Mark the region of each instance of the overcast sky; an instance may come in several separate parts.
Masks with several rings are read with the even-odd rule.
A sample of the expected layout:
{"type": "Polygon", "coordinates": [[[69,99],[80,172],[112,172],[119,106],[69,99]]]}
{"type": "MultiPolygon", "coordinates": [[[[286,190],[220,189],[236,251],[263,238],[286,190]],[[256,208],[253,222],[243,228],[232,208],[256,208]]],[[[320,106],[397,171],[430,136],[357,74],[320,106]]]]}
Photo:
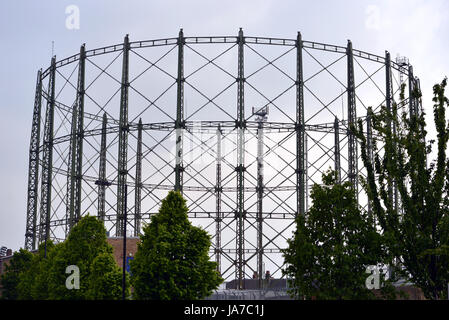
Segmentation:
{"type": "Polygon", "coordinates": [[[183,28],[186,36],[216,35],[235,35],[241,26],[246,35],[291,38],[295,38],[297,31],[301,31],[304,40],[308,40],[345,46],[347,39],[351,39],[355,48],[383,56],[386,49],[395,57],[399,54],[408,57],[413,65],[415,74],[419,76],[424,93],[424,106],[431,115],[431,86],[449,74],[448,48],[449,44],[449,0],[370,1],[330,0],[326,1],[240,0],[214,1],[210,0],[158,1],[142,1],[95,0],[77,1],[50,0],[28,1],[0,1],[0,33],[1,37],[0,68],[2,76],[0,80],[0,150],[0,245],[16,250],[24,246],[28,153],[36,73],[39,68],[46,68],[49,64],[54,40],[54,52],[60,59],[77,53],[81,44],[86,43],[89,48],[100,47],[121,42],[126,33],[133,40],[153,39],[177,36],[179,29],[183,28]],[[66,7],[76,5],[79,9],[79,29],[66,28],[66,7]]]}

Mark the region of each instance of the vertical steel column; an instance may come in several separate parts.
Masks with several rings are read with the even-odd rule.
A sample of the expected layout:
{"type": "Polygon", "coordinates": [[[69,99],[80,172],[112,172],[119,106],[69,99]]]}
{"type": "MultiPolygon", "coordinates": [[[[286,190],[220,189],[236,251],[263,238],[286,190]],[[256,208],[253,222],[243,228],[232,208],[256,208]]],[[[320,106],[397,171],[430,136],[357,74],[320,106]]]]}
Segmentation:
{"type": "Polygon", "coordinates": [[[410,118],[411,120],[412,116],[418,116],[416,102],[414,97],[413,96],[413,92],[415,88],[415,84],[412,65],[409,64],[408,69],[409,98],[409,110],[410,118]]]}
{"type": "Polygon", "coordinates": [[[36,249],[36,231],[37,209],[38,183],[39,159],[40,128],[41,122],[42,88],[42,81],[41,76],[42,70],[39,70],[37,74],[37,78],[33,114],[31,136],[30,140],[29,155],[28,183],[27,202],[27,215],[26,220],[25,243],[24,248],[27,250],[32,250],[36,249]]]}
{"type": "Polygon", "coordinates": [[[84,106],[85,84],[85,45],[83,44],[80,49],[79,72],[78,78],[77,99],[77,109],[78,107],[77,116],[78,116],[77,123],[76,146],[76,166],[75,187],[75,193],[74,191],[75,198],[74,205],[75,223],[77,223],[81,217],[81,202],[82,180],[83,147],[84,137],[84,106]]]}
{"type": "Polygon", "coordinates": [[[184,84],[185,80],[184,75],[184,47],[185,41],[183,35],[183,30],[181,29],[179,33],[178,40],[178,63],[177,86],[177,106],[175,127],[176,135],[176,152],[175,175],[175,190],[182,192],[183,180],[183,130],[185,129],[184,114],[184,84]]]}
{"type": "Polygon", "coordinates": [[[106,139],[107,137],[106,133],[107,123],[107,116],[105,111],[103,116],[101,136],[100,156],[99,163],[99,177],[96,183],[98,186],[98,217],[101,221],[105,221],[105,190],[107,186],[110,186],[110,183],[106,179],[106,156],[107,148],[106,139]]]}
{"type": "MultiPolygon", "coordinates": [[[[393,85],[391,67],[391,60],[390,53],[386,50],[386,57],[385,61],[386,65],[386,107],[389,113],[393,113],[393,106],[394,102],[393,95],[393,85]]],[[[393,180],[388,186],[388,193],[390,198],[393,202],[393,209],[397,212],[398,206],[398,194],[397,183],[393,180]]],[[[389,119],[388,125],[392,131],[393,138],[396,136],[396,122],[395,124],[397,114],[395,110],[393,116],[395,121],[391,122],[389,119]]],[[[394,142],[393,148],[396,149],[396,145],[394,142]]]]}
{"type": "Polygon", "coordinates": [[[125,197],[124,202],[124,216],[123,218],[124,222],[123,227],[126,228],[122,231],[123,235],[123,251],[122,256],[123,254],[122,263],[122,300],[126,300],[126,265],[127,251],[126,247],[127,241],[126,235],[127,215],[127,196],[128,192],[127,191],[128,185],[126,184],[125,183],[124,190],[125,197]]]}
{"type": "Polygon", "coordinates": [[[348,132],[347,130],[348,138],[348,177],[356,194],[358,200],[358,181],[357,177],[358,173],[357,145],[356,138],[354,133],[351,129],[351,125],[356,126],[356,100],[355,91],[354,68],[353,59],[352,42],[348,39],[347,52],[347,84],[348,106],[348,132]]]}
{"type": "Polygon", "coordinates": [[[309,196],[308,171],[308,163],[309,165],[308,158],[308,137],[306,133],[304,133],[304,154],[305,164],[304,168],[305,176],[304,174],[305,192],[305,212],[308,212],[309,206],[309,201],[308,194],[309,196]]]}
{"type": "Polygon", "coordinates": [[[262,288],[263,272],[263,257],[264,253],[263,246],[263,219],[262,215],[263,209],[263,195],[264,191],[263,176],[263,150],[264,145],[263,138],[264,140],[263,129],[263,119],[259,116],[258,130],[257,133],[258,137],[257,160],[257,219],[256,217],[257,225],[257,268],[259,283],[259,288],[262,288]]]}
{"type": "MultiPolygon", "coordinates": [[[[387,110],[391,115],[392,109],[392,91],[391,70],[391,66],[390,53],[386,51],[386,57],[385,61],[386,65],[386,106],[387,110]]],[[[388,183],[388,197],[393,200],[393,183],[388,183]]],[[[391,120],[387,119],[387,125],[390,129],[391,131],[392,125],[391,120]]]]}
{"type": "Polygon", "coordinates": [[[135,188],[135,210],[134,221],[135,219],[134,228],[134,236],[137,237],[140,235],[141,223],[141,197],[142,181],[141,179],[142,173],[142,122],[141,117],[139,120],[138,127],[137,149],[136,160],[136,165],[135,188]]]}
{"type": "Polygon", "coordinates": [[[334,168],[336,175],[336,179],[337,183],[341,184],[341,175],[340,148],[339,127],[339,122],[337,117],[335,117],[334,126],[334,158],[335,156],[334,163],[334,168]]]}
{"type": "Polygon", "coordinates": [[[75,195],[74,197],[75,190],[74,186],[76,173],[75,174],[76,164],[76,143],[77,141],[76,137],[77,131],[77,102],[76,100],[72,107],[71,128],[71,135],[69,149],[68,169],[67,170],[68,174],[67,179],[66,221],[66,238],[74,223],[74,207],[75,195]]]}
{"type": "Polygon", "coordinates": [[[56,65],[56,57],[54,56],[51,62],[51,67],[49,77],[48,96],[45,120],[44,128],[43,145],[42,176],[40,212],[40,219],[39,242],[46,242],[50,237],[50,231],[49,224],[51,216],[51,201],[52,179],[53,144],[54,118],[55,96],[55,87],[56,65]]]}
{"type": "Polygon", "coordinates": [[[238,58],[237,97],[237,118],[236,122],[237,132],[237,165],[236,169],[237,173],[237,193],[236,238],[236,255],[236,276],[238,280],[238,288],[243,290],[244,270],[244,221],[245,217],[244,200],[244,173],[245,169],[244,162],[244,132],[245,128],[244,107],[244,84],[245,80],[244,75],[244,41],[243,30],[240,28],[238,36],[238,58]]]}
{"type": "Polygon", "coordinates": [[[127,168],[128,131],[129,133],[128,114],[128,104],[129,74],[129,40],[128,35],[125,36],[123,47],[123,60],[122,71],[121,94],[120,109],[119,132],[118,168],[118,181],[117,204],[116,235],[117,237],[124,236],[123,232],[126,230],[126,221],[124,221],[125,213],[126,183],[128,171],[127,168]]]}
{"type": "Polygon", "coordinates": [[[68,192],[68,209],[67,216],[69,217],[68,226],[69,232],[81,217],[81,200],[82,178],[82,164],[83,152],[84,130],[84,105],[85,83],[85,45],[83,44],[80,50],[80,55],[78,71],[77,94],[75,103],[73,109],[72,116],[71,137],[69,159],[69,175],[67,184],[68,192]]]}
{"type": "Polygon", "coordinates": [[[221,167],[222,155],[222,131],[219,123],[216,135],[217,133],[217,145],[216,168],[216,184],[215,188],[216,196],[216,230],[215,247],[215,251],[217,267],[217,271],[221,274],[221,228],[222,217],[221,206],[222,202],[221,198],[222,196],[221,175],[222,171],[221,167]]]}
{"type": "Polygon", "coordinates": [[[391,112],[391,108],[393,99],[392,94],[393,91],[392,84],[391,61],[390,54],[387,50],[386,52],[385,60],[386,74],[386,105],[387,109],[391,112]]]}
{"type": "MultiPolygon", "coordinates": [[[[374,162],[373,146],[372,135],[372,108],[368,106],[367,117],[366,115],[367,129],[367,138],[366,136],[367,141],[366,145],[368,158],[369,161],[372,165],[374,162]]],[[[368,212],[371,216],[372,212],[372,205],[370,200],[368,198],[368,212]]]]}
{"type": "MultiPolygon", "coordinates": [[[[416,98],[415,101],[415,111],[418,116],[422,114],[422,103],[421,98],[416,98]]],[[[420,79],[416,77],[415,79],[414,77],[414,88],[420,92],[421,92],[420,79]]]]}
{"type": "Polygon", "coordinates": [[[296,44],[297,52],[297,58],[296,93],[296,122],[295,126],[296,134],[296,159],[297,201],[297,214],[304,214],[305,212],[305,160],[305,137],[304,114],[303,72],[302,51],[303,46],[301,33],[298,31],[296,44]]]}

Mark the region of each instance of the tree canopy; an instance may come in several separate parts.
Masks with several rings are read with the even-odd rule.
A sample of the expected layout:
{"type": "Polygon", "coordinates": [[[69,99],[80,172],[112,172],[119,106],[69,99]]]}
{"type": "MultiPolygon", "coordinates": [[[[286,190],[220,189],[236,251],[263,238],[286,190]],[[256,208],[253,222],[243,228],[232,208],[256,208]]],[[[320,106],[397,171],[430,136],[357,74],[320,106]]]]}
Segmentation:
{"type": "Polygon", "coordinates": [[[134,290],[133,298],[138,299],[175,300],[190,300],[203,298],[211,294],[223,280],[216,270],[216,263],[209,260],[208,252],[211,244],[210,237],[205,230],[191,225],[187,215],[188,211],[185,200],[179,192],[170,191],[162,203],[158,213],[151,217],[151,222],[143,228],[143,234],[133,261],[131,261],[131,279],[134,290]]]}
{"type": "Polygon", "coordinates": [[[48,240],[46,246],[46,250],[44,242],[40,245],[36,253],[33,254],[31,263],[20,275],[20,280],[18,286],[18,291],[19,293],[18,300],[43,300],[48,298],[48,271],[50,267],[51,259],[54,250],[62,244],[55,244],[50,240],[48,240]],[[45,250],[47,253],[47,259],[45,256],[45,250]]]}
{"type": "MultiPolygon", "coordinates": [[[[51,240],[47,241],[45,250],[43,242],[39,247],[38,251],[34,254],[22,249],[15,254],[4,276],[8,290],[5,298],[12,299],[35,300],[80,300],[89,299],[100,300],[104,299],[111,300],[122,298],[122,271],[114,260],[111,246],[107,243],[106,232],[103,222],[92,216],[87,215],[79,220],[70,232],[66,240],[55,245],[51,240]],[[67,271],[68,266],[75,266],[79,268],[79,289],[74,288],[68,289],[65,282],[70,275],[67,271]]],[[[129,284],[127,292],[129,296],[129,284]]]]}
{"type": "Polygon", "coordinates": [[[312,187],[311,196],[313,203],[306,216],[299,214],[296,219],[296,228],[293,238],[288,240],[288,248],[283,252],[287,267],[283,273],[293,280],[291,294],[297,298],[336,299],[369,299],[374,298],[374,293],[366,288],[365,283],[368,275],[366,271],[367,266],[380,264],[385,255],[381,235],[376,231],[373,217],[359,209],[353,188],[350,182],[337,183],[335,172],[329,171],[322,177],[323,185],[316,184],[312,187]]]}
{"type": "Polygon", "coordinates": [[[121,299],[121,289],[122,275],[121,270],[114,261],[112,253],[112,246],[107,243],[106,238],[106,231],[102,221],[98,220],[96,217],[87,215],[79,220],[79,221],[72,229],[67,238],[57,250],[53,250],[49,257],[51,261],[48,272],[48,299],[66,299],[70,300],[89,299],[121,299]],[[68,275],[65,268],[73,264],[79,268],[80,276],[80,288],[76,289],[68,290],[66,286],[66,279],[68,275]]]}
{"type": "MultiPolygon", "coordinates": [[[[374,143],[375,153],[374,164],[368,156],[367,144],[361,121],[359,121],[357,135],[361,143],[362,158],[367,171],[367,179],[364,184],[369,200],[372,204],[373,211],[385,236],[389,239],[388,250],[396,260],[396,273],[421,288],[427,298],[434,299],[447,298],[447,284],[449,280],[449,164],[447,153],[447,144],[449,136],[449,126],[446,119],[446,109],[448,105],[448,99],[445,95],[446,79],[433,87],[433,112],[435,127],[437,134],[436,140],[427,140],[426,122],[424,112],[403,113],[398,117],[398,105],[394,102],[391,110],[383,106],[379,114],[370,113],[373,120],[373,131],[384,146],[383,153],[377,152],[376,139],[374,143]],[[430,161],[435,141],[437,145],[436,160],[430,161]],[[397,188],[397,198],[392,190],[397,188]]],[[[421,92],[414,90],[411,98],[417,100],[421,98],[421,92]]],[[[400,99],[404,101],[403,91],[400,99]]]]}
{"type": "Polygon", "coordinates": [[[22,249],[14,253],[9,263],[5,265],[5,273],[1,275],[2,293],[2,299],[9,300],[14,300],[18,299],[19,295],[18,287],[20,280],[20,274],[31,266],[33,255],[26,250],[22,249]]]}

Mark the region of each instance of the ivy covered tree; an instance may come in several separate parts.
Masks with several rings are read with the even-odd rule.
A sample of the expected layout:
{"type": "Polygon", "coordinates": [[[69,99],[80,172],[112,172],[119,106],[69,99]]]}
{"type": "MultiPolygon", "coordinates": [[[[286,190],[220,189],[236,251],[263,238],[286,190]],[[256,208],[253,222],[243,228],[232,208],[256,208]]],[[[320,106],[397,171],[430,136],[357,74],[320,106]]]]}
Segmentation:
{"type": "Polygon", "coordinates": [[[9,263],[5,265],[5,273],[1,275],[2,293],[2,299],[9,300],[14,300],[18,299],[19,295],[19,290],[18,290],[20,279],[20,275],[26,270],[30,267],[33,256],[30,252],[24,249],[20,249],[20,250],[14,253],[9,263]]]}
{"type": "MultiPolygon", "coordinates": [[[[306,215],[299,214],[296,219],[296,228],[293,238],[288,240],[288,248],[283,251],[285,262],[287,266],[283,272],[292,282],[291,295],[297,298],[336,299],[370,299],[375,298],[374,293],[366,287],[366,280],[369,275],[366,271],[367,267],[383,262],[385,255],[382,236],[376,231],[373,217],[366,212],[359,209],[354,190],[350,182],[337,183],[335,171],[329,171],[322,176],[323,185],[316,184],[312,187],[311,196],[313,204],[306,215]]],[[[386,284],[383,290],[383,294],[392,293],[391,285],[386,284]]]]}
{"type": "MultiPolygon", "coordinates": [[[[388,250],[395,257],[396,273],[421,288],[426,298],[433,299],[447,298],[447,286],[449,279],[449,164],[447,146],[449,135],[449,128],[446,118],[446,110],[448,106],[448,99],[445,95],[447,78],[433,87],[433,112],[435,127],[437,133],[436,140],[427,140],[425,114],[413,112],[411,116],[404,112],[399,118],[397,104],[393,103],[391,111],[384,106],[378,114],[370,113],[373,120],[373,131],[384,146],[382,154],[375,151],[374,164],[368,157],[367,143],[360,120],[358,124],[357,135],[361,143],[362,158],[367,171],[367,179],[364,184],[375,215],[386,238],[389,239],[388,250]],[[437,145],[435,161],[430,161],[435,141],[437,145]],[[393,186],[396,186],[398,197],[394,197],[393,186]]],[[[417,100],[421,98],[421,93],[414,89],[411,97],[417,100]]],[[[401,101],[405,97],[402,90],[401,101]]]]}
{"type": "Polygon", "coordinates": [[[187,215],[188,211],[185,200],[179,192],[170,191],[167,196],[162,202],[159,212],[151,218],[151,222],[143,228],[143,234],[133,261],[131,261],[131,279],[134,290],[133,297],[137,299],[154,300],[191,300],[204,298],[211,294],[223,280],[216,270],[216,263],[209,260],[208,254],[211,243],[210,236],[203,229],[191,225],[187,215]]]}

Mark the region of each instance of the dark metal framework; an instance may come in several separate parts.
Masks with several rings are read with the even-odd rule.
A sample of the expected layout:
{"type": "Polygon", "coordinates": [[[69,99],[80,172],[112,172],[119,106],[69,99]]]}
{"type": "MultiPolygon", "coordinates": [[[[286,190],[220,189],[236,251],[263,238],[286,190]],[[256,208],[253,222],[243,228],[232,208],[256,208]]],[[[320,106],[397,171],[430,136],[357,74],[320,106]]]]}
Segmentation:
{"type": "MultiPolygon", "coordinates": [[[[48,88],[49,92],[47,101],[47,105],[45,117],[44,136],[43,135],[42,178],[41,197],[39,242],[46,242],[50,237],[51,202],[52,185],[53,157],[54,122],[55,98],[55,85],[56,59],[54,56],[51,63],[48,88]]],[[[36,243],[34,239],[32,243],[36,243]]]]}
{"type": "Polygon", "coordinates": [[[68,170],[69,174],[67,184],[67,201],[68,231],[77,223],[81,216],[81,199],[82,169],[84,133],[84,99],[85,87],[84,83],[85,75],[85,46],[82,44],[80,51],[80,58],[79,62],[76,98],[72,113],[71,134],[69,161],[68,160],[69,166],[68,170]]]}
{"type": "Polygon", "coordinates": [[[239,288],[244,288],[244,279],[257,274],[260,280],[269,269],[273,277],[282,277],[282,251],[293,230],[297,214],[307,214],[310,185],[321,182],[321,174],[331,167],[337,171],[339,181],[351,181],[362,208],[371,210],[365,196],[358,186],[357,176],[366,175],[359,158],[357,140],[350,127],[361,118],[366,129],[370,158],[373,158],[373,137],[371,119],[365,116],[370,107],[376,113],[382,104],[390,108],[394,100],[414,114],[420,112],[420,103],[412,95],[412,89],[419,86],[419,80],[413,76],[412,66],[392,62],[388,53],[384,57],[354,49],[350,40],[345,47],[302,40],[300,32],[295,39],[248,37],[240,30],[236,36],[185,37],[182,29],[176,38],[130,42],[128,35],[121,44],[90,50],[83,45],[79,53],[58,61],[53,56],[50,68],[38,72],[31,133],[25,242],[25,248],[32,249],[47,239],[62,240],[81,216],[91,213],[103,220],[108,231],[118,236],[130,235],[139,236],[142,224],[155,214],[168,190],[179,190],[187,200],[190,220],[208,230],[212,237],[211,257],[217,262],[217,269],[226,279],[235,278],[239,288]],[[270,107],[270,121],[261,121],[249,108],[261,109],[270,107]],[[405,76],[410,90],[404,101],[399,101],[400,83],[405,76]],[[124,204],[128,196],[131,200],[129,209],[124,204]]]}
{"type": "Polygon", "coordinates": [[[33,113],[32,128],[30,145],[29,156],[28,183],[27,213],[26,222],[25,245],[26,248],[35,248],[36,242],[36,226],[38,191],[39,152],[41,119],[41,103],[42,97],[41,93],[42,89],[41,70],[39,70],[37,76],[37,80],[34,106],[33,113]]]}

